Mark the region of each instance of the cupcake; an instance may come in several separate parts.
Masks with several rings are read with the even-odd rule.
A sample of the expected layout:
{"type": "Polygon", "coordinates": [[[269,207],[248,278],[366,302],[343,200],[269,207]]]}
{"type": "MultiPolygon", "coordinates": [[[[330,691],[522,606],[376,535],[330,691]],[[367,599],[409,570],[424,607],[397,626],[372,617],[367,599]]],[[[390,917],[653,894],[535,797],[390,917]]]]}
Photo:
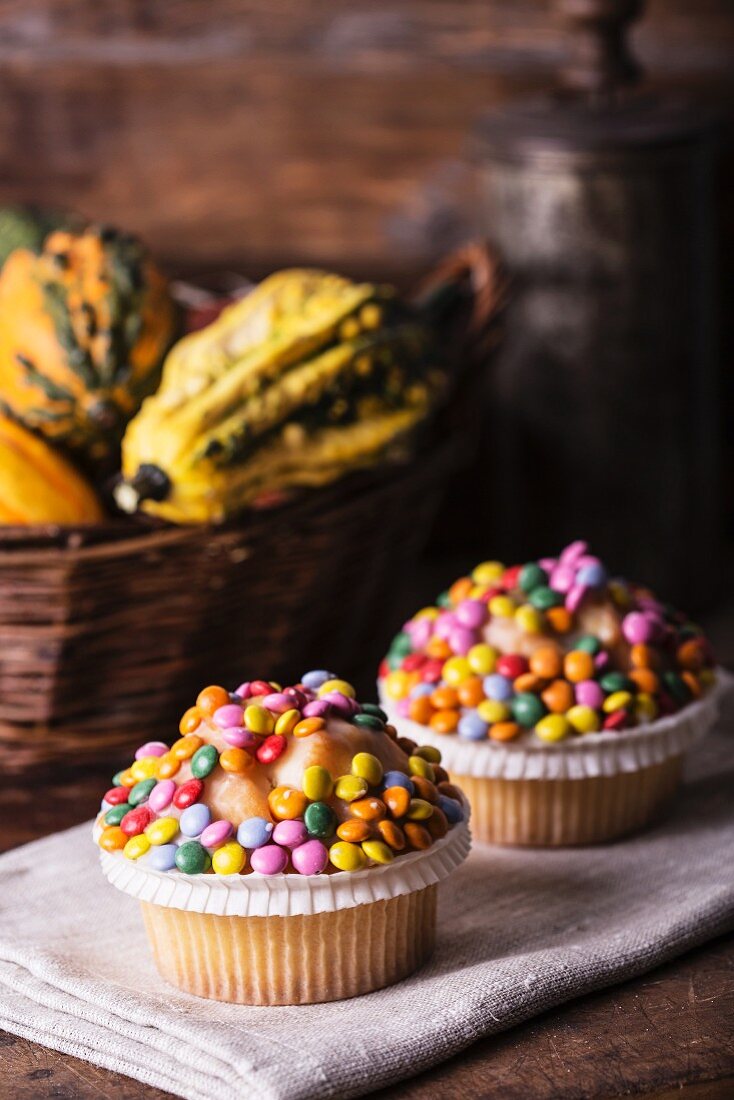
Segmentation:
{"type": "Polygon", "coordinates": [[[611,840],[648,824],[675,794],[685,753],[712,722],[716,713],[714,660],[706,637],[686,616],[658,600],[647,588],[611,576],[583,542],[574,542],[558,556],[508,568],[497,562],[483,562],[468,576],[460,578],[430,606],[419,611],[395,638],[380,669],[379,692],[389,720],[404,735],[440,749],[444,765],[471,800],[473,836],[486,842],[525,845],[573,845],[611,840]]]}
{"type": "Polygon", "coordinates": [[[140,746],[131,765],[115,775],[93,829],[105,876],[118,888],[139,899],[156,966],[163,978],[187,992],[222,1001],[252,1004],[297,1004],[330,1001],[366,993],[405,978],[429,957],[435,941],[437,884],[457,867],[469,852],[468,805],[441,766],[439,749],[398,737],[379,705],[357,702],[353,686],[325,671],[311,671],[291,688],[264,681],[245,682],[233,694],[219,686],[206,687],[180,721],[180,736],[170,745],[153,741],[140,746]]]}

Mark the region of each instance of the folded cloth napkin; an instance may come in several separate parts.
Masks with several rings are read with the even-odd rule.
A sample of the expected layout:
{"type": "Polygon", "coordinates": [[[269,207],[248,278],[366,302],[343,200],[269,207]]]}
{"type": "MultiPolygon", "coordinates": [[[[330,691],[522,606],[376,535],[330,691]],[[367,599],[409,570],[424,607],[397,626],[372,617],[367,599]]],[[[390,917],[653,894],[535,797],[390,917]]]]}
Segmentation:
{"type": "Polygon", "coordinates": [[[734,880],[730,869],[734,844],[734,740],[725,732],[734,717],[730,704],[718,728],[694,751],[685,787],[669,820],[640,836],[603,847],[543,851],[478,848],[443,891],[439,917],[440,934],[433,961],[413,977],[388,989],[346,1002],[306,1007],[252,1008],[201,1001],[165,985],[153,970],[137,905],[102,879],[89,823],[23,847],[0,858],[0,1027],[193,1100],[234,1100],[247,1095],[276,1100],[356,1096],[424,1070],[475,1041],[586,992],[634,976],[734,926],[734,880]]]}

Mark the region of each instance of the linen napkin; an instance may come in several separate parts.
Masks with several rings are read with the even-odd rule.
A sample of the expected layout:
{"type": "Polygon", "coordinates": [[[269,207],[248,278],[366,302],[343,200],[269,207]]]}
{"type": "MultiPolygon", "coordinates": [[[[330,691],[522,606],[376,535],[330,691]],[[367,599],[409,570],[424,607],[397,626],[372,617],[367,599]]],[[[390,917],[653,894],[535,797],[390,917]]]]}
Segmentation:
{"type": "Polygon", "coordinates": [[[247,1094],[275,1100],[357,1096],[415,1074],[451,1056],[482,1036],[497,1032],[581,994],[638,974],[734,926],[734,877],[730,871],[734,841],[734,741],[730,734],[734,709],[728,702],[718,728],[696,748],[674,813],[657,828],[628,840],[596,848],[534,851],[477,847],[467,862],[442,889],[438,942],[433,960],[411,978],[391,988],[345,1002],[318,1006],[261,1008],[225,1005],[193,998],[163,984],[151,965],[137,903],[103,880],[88,824],[25,846],[0,858],[0,1027],[193,1100],[235,1100],[247,1094]]]}

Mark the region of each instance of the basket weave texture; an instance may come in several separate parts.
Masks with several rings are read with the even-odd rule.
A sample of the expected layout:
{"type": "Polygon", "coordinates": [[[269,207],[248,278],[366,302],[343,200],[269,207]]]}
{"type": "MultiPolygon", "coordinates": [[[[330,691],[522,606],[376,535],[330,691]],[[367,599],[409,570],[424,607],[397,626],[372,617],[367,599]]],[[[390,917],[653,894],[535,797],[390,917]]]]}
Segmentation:
{"type": "MultiPolygon", "coordinates": [[[[314,663],[349,671],[357,661],[366,639],[377,635],[412,561],[424,545],[457,454],[455,434],[445,428],[461,420],[471,373],[464,369],[449,406],[441,414],[441,431],[428,432],[414,461],[372,473],[361,473],[267,511],[254,511],[222,527],[175,527],[125,519],[89,529],[5,528],[0,531],[0,743],[13,751],[3,753],[5,773],[39,766],[113,763],[143,740],[172,738],[180,715],[207,682],[232,686],[251,676],[293,677],[314,663]]],[[[468,299],[454,343],[460,356],[483,360],[502,296],[502,275],[491,250],[475,246],[450,259],[444,271],[465,273],[468,299]]]]}

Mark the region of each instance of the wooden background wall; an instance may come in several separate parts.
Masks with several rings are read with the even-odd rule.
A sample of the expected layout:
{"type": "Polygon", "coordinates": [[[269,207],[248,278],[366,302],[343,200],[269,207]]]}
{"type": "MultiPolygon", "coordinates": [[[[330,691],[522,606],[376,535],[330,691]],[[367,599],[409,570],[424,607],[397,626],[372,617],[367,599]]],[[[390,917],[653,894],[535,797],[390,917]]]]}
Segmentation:
{"type": "MultiPolygon", "coordinates": [[[[166,261],[183,271],[235,264],[256,272],[284,261],[307,260],[337,264],[352,270],[391,272],[412,267],[461,236],[468,221],[470,188],[464,156],[467,132],[482,107],[544,86],[563,55],[563,40],[543,0],[0,0],[0,201],[30,199],[69,206],[140,232],[166,261]]],[[[734,105],[734,2],[723,0],[651,0],[647,21],[636,34],[639,56],[662,84],[679,86],[730,108],[734,105]]],[[[727,195],[732,173],[722,176],[722,195],[727,195]]]]}

